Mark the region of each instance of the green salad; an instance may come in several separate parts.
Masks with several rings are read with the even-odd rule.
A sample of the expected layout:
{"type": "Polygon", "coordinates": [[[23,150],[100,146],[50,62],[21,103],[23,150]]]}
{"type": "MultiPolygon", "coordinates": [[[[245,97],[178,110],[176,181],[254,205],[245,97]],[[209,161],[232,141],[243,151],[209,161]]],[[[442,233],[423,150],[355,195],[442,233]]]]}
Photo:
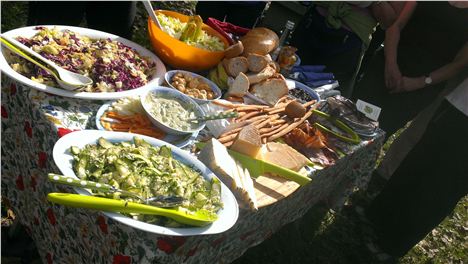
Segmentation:
{"type": "MultiPolygon", "coordinates": [[[[95,181],[109,184],[117,188],[133,192],[147,198],[160,195],[179,196],[185,199],[181,207],[193,211],[201,210],[216,213],[223,205],[221,201],[221,185],[217,178],[207,181],[200,172],[174,158],[171,150],[168,146],[155,147],[139,137],[134,137],[133,142],[126,142],[112,143],[103,138],[98,139],[98,144],[88,144],[84,148],[72,147],[70,150],[74,157],[73,168],[78,178],[86,180],[95,181]]],[[[176,227],[182,225],[172,220],[164,217],[151,215],[132,215],[135,219],[166,226],[176,227]]],[[[100,195],[117,199],[124,199],[128,201],[141,202],[130,197],[120,197],[119,193],[110,194],[96,193],[100,195]]]]}
{"type": "Polygon", "coordinates": [[[186,43],[189,45],[204,49],[211,51],[224,51],[224,44],[218,37],[209,35],[203,30],[201,30],[201,26],[202,22],[200,18],[198,21],[193,21],[194,27],[198,27],[198,29],[187,27],[192,23],[192,19],[187,23],[182,22],[177,18],[158,13],[157,17],[162,27],[164,32],[168,33],[170,36],[186,43]]]}

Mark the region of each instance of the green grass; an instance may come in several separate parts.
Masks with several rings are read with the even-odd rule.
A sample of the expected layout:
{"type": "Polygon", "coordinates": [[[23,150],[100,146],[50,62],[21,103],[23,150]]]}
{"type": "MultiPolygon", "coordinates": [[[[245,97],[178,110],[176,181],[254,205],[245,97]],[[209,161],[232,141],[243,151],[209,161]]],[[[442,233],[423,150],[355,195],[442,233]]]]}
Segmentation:
{"type": "MultiPolygon", "coordinates": [[[[387,263],[389,260],[383,260],[381,255],[370,250],[368,246],[374,238],[373,228],[362,220],[356,210],[361,207],[366,206],[386,182],[381,179],[373,179],[370,184],[368,190],[355,193],[341,212],[336,212],[321,204],[315,206],[302,218],[285,226],[263,243],[249,250],[240,258],[234,262],[238,264],[251,263],[387,263]]],[[[467,263],[468,243],[466,237],[468,229],[468,197],[464,197],[459,203],[452,214],[447,218],[423,240],[402,258],[394,262],[403,264],[418,263],[467,263]]],[[[1,1],[2,18],[1,27],[2,32],[25,26],[27,14],[27,2],[9,2],[1,1]]],[[[147,34],[147,15],[139,2],[138,9],[134,26],[133,40],[141,45],[151,49],[147,34]]],[[[189,14],[193,13],[196,2],[154,2],[155,7],[179,11],[189,14]]],[[[20,255],[15,258],[2,257],[2,262],[15,263],[20,263],[20,255]]],[[[382,156],[388,148],[393,140],[399,134],[395,134],[385,145],[382,152],[382,156]]],[[[2,210],[2,224],[8,225],[10,221],[5,217],[6,210],[2,210]]],[[[25,247],[31,241],[25,240],[25,247]]],[[[2,236],[6,233],[2,231],[2,236]]]]}

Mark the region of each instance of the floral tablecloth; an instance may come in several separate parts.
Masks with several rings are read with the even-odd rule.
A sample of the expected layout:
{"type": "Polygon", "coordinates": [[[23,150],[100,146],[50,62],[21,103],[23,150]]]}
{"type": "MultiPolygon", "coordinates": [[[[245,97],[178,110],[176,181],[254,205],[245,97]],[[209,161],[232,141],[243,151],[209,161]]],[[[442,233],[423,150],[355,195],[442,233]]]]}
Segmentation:
{"type": "Polygon", "coordinates": [[[351,154],[339,160],[335,165],[314,174],[312,183],[300,188],[288,197],[272,205],[262,208],[257,213],[241,210],[237,223],[229,230],[221,234],[185,237],[162,236],[137,230],[110,219],[98,212],[80,209],[74,209],[49,203],[46,199],[47,192],[74,192],[71,188],[53,185],[47,181],[47,172],[59,172],[52,159],[52,149],[58,138],[74,130],[95,128],[94,120],[96,111],[104,102],[79,100],[51,95],[31,89],[2,75],[1,122],[2,126],[1,171],[2,179],[1,183],[4,205],[12,208],[35,242],[44,263],[223,263],[230,262],[239,257],[249,248],[262,242],[284,225],[297,219],[306,213],[308,209],[319,201],[326,201],[333,205],[340,205],[354,189],[365,187],[383,142],[383,133],[368,141],[363,142],[353,150],[351,154]]]}

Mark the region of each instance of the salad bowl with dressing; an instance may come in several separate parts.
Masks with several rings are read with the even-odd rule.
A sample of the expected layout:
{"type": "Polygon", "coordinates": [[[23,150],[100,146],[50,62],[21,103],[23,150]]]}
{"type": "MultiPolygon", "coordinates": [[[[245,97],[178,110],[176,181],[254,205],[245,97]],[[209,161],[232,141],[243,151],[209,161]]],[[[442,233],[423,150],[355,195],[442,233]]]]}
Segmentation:
{"type": "Polygon", "coordinates": [[[158,86],[149,90],[147,93],[140,96],[141,104],[147,115],[153,124],[168,134],[181,135],[197,133],[205,127],[207,121],[196,121],[190,120],[205,116],[204,110],[190,97],[174,89],[165,87],[158,86]]]}
{"type": "Polygon", "coordinates": [[[206,24],[202,24],[201,28],[203,32],[201,39],[194,42],[184,42],[180,40],[180,33],[185,25],[190,19],[190,17],[176,12],[165,10],[157,10],[156,13],[162,27],[162,30],[153,22],[151,18],[148,18],[148,30],[149,38],[154,49],[158,56],[166,63],[175,68],[198,72],[209,69],[217,65],[224,58],[224,50],[229,46],[229,42],[218,32],[206,24]]]}

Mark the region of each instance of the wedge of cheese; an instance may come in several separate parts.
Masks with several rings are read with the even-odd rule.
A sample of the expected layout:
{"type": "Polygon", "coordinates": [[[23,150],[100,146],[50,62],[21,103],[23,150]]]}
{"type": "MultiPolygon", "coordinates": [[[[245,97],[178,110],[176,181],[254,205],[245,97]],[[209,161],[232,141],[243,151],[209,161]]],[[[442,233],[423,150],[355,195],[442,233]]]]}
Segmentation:
{"type": "Polygon", "coordinates": [[[211,139],[200,152],[199,159],[201,161],[209,168],[231,189],[238,200],[241,207],[248,208],[254,210],[258,210],[257,199],[253,185],[253,181],[247,169],[243,168],[240,163],[239,163],[230,156],[225,146],[215,139],[211,139]]]}
{"type": "Polygon", "coordinates": [[[241,130],[231,146],[230,149],[249,156],[255,158],[258,154],[262,146],[261,139],[258,129],[253,124],[249,124],[251,125],[246,126],[241,130]]]}
{"type": "Polygon", "coordinates": [[[303,155],[288,145],[286,144],[274,142],[266,143],[257,157],[258,158],[263,160],[277,165],[297,172],[301,170],[303,167],[309,163],[309,160],[303,155]]]}

